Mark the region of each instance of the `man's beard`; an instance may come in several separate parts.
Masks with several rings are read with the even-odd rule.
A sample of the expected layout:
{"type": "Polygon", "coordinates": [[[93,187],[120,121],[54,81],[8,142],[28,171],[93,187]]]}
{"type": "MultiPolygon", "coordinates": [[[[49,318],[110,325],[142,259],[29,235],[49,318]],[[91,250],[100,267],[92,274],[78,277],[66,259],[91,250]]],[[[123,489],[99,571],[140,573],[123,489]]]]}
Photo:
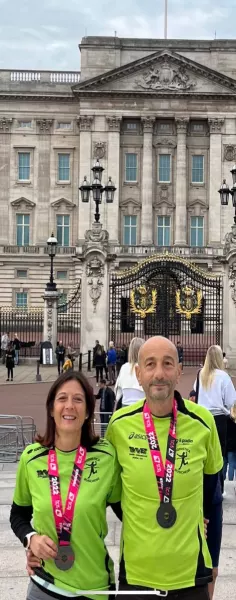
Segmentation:
{"type": "Polygon", "coordinates": [[[163,402],[168,399],[171,394],[173,393],[172,390],[173,386],[172,382],[165,380],[160,381],[156,381],[154,380],[149,386],[149,396],[150,400],[163,402]],[[153,386],[157,386],[155,385],[165,385],[165,388],[161,389],[156,389],[154,390],[153,386]]]}

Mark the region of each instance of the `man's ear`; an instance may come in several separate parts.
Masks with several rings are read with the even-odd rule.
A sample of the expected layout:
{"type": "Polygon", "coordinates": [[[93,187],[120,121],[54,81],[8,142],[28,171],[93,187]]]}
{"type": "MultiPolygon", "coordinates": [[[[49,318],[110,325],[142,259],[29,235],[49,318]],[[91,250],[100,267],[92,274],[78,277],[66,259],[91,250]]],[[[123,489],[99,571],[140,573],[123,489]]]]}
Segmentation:
{"type": "Polygon", "coordinates": [[[177,382],[175,383],[179,383],[180,377],[182,372],[182,368],[180,362],[178,365],[178,369],[177,382]]]}
{"type": "Polygon", "coordinates": [[[138,364],[136,364],[135,367],[135,371],[137,379],[139,383],[139,385],[143,385],[141,383],[141,372],[140,368],[138,364]]]}

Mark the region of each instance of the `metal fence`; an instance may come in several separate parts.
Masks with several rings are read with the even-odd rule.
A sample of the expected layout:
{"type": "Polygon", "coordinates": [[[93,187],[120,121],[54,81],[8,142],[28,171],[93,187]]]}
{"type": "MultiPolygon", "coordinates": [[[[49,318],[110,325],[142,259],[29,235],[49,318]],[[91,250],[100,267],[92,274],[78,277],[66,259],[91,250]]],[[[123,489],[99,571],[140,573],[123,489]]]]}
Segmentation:
{"type": "Polygon", "coordinates": [[[95,412],[94,415],[94,428],[96,435],[98,435],[102,437],[104,437],[109,423],[109,421],[113,413],[107,412],[95,412]]]}
{"type": "Polygon", "coordinates": [[[34,442],[36,431],[36,427],[33,418],[28,416],[22,417],[18,415],[0,415],[0,462],[16,462],[27,445],[34,442]]]}

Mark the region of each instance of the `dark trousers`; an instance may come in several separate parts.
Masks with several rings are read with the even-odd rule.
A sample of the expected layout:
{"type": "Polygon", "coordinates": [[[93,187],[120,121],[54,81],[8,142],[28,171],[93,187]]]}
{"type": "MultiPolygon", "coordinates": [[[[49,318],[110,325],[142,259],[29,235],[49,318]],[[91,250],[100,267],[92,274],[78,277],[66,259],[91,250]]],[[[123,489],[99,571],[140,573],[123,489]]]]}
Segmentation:
{"type": "Polygon", "coordinates": [[[96,380],[98,384],[99,381],[99,376],[100,378],[100,382],[103,378],[103,366],[98,366],[94,367],[96,368],[96,380]]]}
{"type": "Polygon", "coordinates": [[[7,378],[10,379],[10,376],[12,380],[13,378],[13,367],[8,367],[7,370],[7,378]]]}
{"type": "MultiPolygon", "coordinates": [[[[167,596],[167,600],[209,600],[208,585],[204,586],[198,586],[198,587],[182,589],[174,591],[174,590],[170,591],[167,596]]],[[[145,595],[145,590],[149,590],[151,589],[139,586],[134,586],[126,584],[119,584],[119,590],[129,591],[133,591],[137,590],[137,594],[130,596],[129,594],[125,595],[122,595],[122,600],[128,600],[132,599],[141,600],[145,600],[145,597],[149,600],[157,600],[163,598],[156,594],[145,596],[145,595]]],[[[119,600],[119,596],[117,596],[117,600],[119,600]]]]}
{"type": "Polygon", "coordinates": [[[62,371],[63,369],[64,360],[64,357],[58,357],[57,360],[58,372],[59,376],[62,371]]]}
{"type": "MultiPolygon", "coordinates": [[[[227,416],[222,414],[223,415],[215,415],[214,418],[216,426],[218,433],[223,458],[224,460],[226,455],[227,437],[227,416]]],[[[223,494],[224,488],[224,470],[222,469],[220,476],[221,488],[223,494]]]]}

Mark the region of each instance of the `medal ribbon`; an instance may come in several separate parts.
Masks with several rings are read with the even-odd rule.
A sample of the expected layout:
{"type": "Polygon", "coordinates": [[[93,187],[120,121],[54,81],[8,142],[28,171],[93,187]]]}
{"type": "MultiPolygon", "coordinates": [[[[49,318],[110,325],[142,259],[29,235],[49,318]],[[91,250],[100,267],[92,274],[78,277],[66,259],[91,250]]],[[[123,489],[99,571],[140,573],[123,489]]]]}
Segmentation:
{"type": "Polygon", "coordinates": [[[177,413],[177,403],[174,398],[170,426],[168,436],[166,456],[165,466],[164,466],[160,448],[151,413],[146,401],[143,408],[143,415],[144,425],[146,433],[156,479],[161,503],[171,503],[173,487],[175,464],[176,448],[177,440],[176,435],[177,413]]]}
{"type": "Polygon", "coordinates": [[[53,448],[49,450],[48,461],[48,472],[50,484],[51,499],[54,519],[60,546],[68,546],[70,543],[71,532],[76,500],[78,495],[81,483],[82,475],[85,464],[87,451],[84,447],[80,446],[77,451],[70,482],[64,512],[63,509],[60,486],[60,482],[58,465],[56,452],[53,448]]]}

